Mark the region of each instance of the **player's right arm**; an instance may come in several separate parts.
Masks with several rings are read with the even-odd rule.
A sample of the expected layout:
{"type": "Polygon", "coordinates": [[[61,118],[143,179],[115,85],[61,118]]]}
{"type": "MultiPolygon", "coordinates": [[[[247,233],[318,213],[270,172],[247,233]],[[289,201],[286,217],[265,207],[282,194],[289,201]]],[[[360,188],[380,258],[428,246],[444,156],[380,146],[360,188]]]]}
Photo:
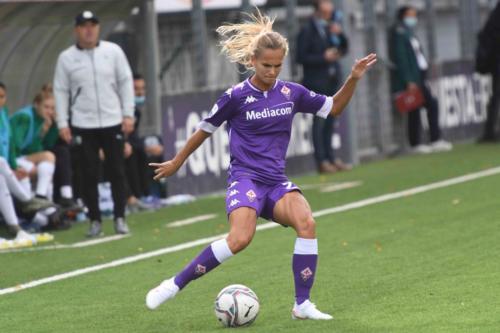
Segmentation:
{"type": "Polygon", "coordinates": [[[156,168],[154,179],[156,180],[173,175],[183,164],[190,155],[214,132],[226,121],[230,119],[236,105],[232,97],[232,88],[230,88],[217,100],[207,117],[201,121],[198,126],[198,130],[191,135],[184,146],[176,155],[173,159],[162,163],[150,163],[149,166],[156,168]]]}
{"type": "Polygon", "coordinates": [[[173,159],[162,163],[151,163],[148,165],[155,168],[154,172],[155,172],[154,180],[158,180],[164,177],[168,177],[174,174],[183,164],[190,155],[212,134],[208,133],[200,129],[193,133],[184,146],[176,155],[173,159]]]}

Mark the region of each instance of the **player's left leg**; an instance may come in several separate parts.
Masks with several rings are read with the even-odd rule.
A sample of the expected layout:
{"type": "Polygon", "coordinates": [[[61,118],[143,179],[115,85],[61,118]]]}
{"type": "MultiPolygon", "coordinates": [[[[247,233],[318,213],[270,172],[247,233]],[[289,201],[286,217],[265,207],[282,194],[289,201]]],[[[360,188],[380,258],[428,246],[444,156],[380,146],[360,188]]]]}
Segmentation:
{"type": "Polygon", "coordinates": [[[305,319],[326,320],[334,318],[331,315],[320,312],[316,307],[309,299],[315,276],[318,256],[318,247],[315,230],[315,224],[309,204],[301,193],[297,191],[293,191],[285,194],[276,202],[273,211],[274,220],[280,224],[290,226],[295,229],[297,236],[292,263],[292,268],[294,276],[296,301],[292,311],[292,319],[305,319]]]}

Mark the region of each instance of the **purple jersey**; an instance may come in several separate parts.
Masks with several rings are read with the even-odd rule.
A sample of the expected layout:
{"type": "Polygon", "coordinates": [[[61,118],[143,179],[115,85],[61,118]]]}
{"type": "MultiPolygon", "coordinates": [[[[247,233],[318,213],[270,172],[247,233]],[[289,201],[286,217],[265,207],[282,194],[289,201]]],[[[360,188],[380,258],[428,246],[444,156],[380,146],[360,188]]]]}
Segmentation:
{"type": "Polygon", "coordinates": [[[208,133],[212,133],[226,121],[229,137],[230,157],[229,182],[242,178],[247,178],[269,184],[289,181],[284,173],[285,167],[285,157],[291,134],[293,116],[298,112],[314,114],[323,118],[327,117],[333,105],[333,99],[310,91],[301,85],[295,83],[277,80],[273,88],[267,91],[262,91],[254,86],[247,79],[226,91],[218,100],[207,117],[199,124],[199,128],[208,133]]]}

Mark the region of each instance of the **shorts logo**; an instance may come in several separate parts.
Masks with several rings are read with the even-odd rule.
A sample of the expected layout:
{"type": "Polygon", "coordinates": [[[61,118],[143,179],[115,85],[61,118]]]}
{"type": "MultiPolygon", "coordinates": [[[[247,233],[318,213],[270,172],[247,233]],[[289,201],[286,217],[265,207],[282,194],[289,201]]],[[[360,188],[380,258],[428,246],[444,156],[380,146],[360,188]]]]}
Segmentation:
{"type": "Polygon", "coordinates": [[[256,196],[255,192],[252,190],[248,190],[250,191],[247,191],[246,195],[249,201],[252,202],[255,200],[256,196]]]}
{"type": "Polygon", "coordinates": [[[288,100],[290,97],[290,90],[287,86],[283,86],[281,90],[281,92],[288,100]]]}
{"type": "Polygon", "coordinates": [[[314,98],[315,97],[318,95],[313,91],[310,91],[310,96],[314,98]]]}
{"type": "Polygon", "coordinates": [[[231,200],[231,201],[229,205],[229,207],[232,207],[240,203],[240,201],[236,199],[235,199],[231,200]]]}
{"type": "Polygon", "coordinates": [[[205,266],[198,264],[195,269],[195,273],[198,275],[202,275],[206,273],[206,266],[205,266]]]}
{"type": "Polygon", "coordinates": [[[301,278],[304,280],[302,281],[307,281],[308,279],[312,277],[313,273],[311,269],[308,267],[306,268],[300,272],[301,276],[301,278]]]}
{"type": "Polygon", "coordinates": [[[228,195],[228,197],[231,197],[239,193],[239,191],[235,189],[234,189],[230,191],[228,195]]]}

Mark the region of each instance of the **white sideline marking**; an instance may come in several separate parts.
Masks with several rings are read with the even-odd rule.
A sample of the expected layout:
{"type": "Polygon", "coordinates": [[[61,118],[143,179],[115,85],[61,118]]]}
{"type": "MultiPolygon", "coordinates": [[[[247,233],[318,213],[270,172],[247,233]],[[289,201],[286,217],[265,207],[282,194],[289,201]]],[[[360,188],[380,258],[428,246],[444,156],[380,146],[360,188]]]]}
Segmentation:
{"type": "MultiPolygon", "coordinates": [[[[157,250],[116,260],[106,263],[72,271],[44,278],[4,289],[0,289],[0,295],[8,294],[50,283],[85,274],[123,265],[165,254],[176,252],[193,247],[210,243],[227,235],[228,234],[221,234],[215,236],[204,238],[157,250]]],[[[496,167],[478,172],[465,175],[397,192],[366,199],[351,203],[318,211],[313,213],[313,217],[318,217],[363,207],[395,199],[409,196],[470,181],[500,173],[500,167],[496,167]]],[[[257,226],[257,230],[263,230],[277,227],[280,225],[271,221],[257,226]]]]}
{"type": "Polygon", "coordinates": [[[114,235],[112,236],[104,237],[96,239],[88,240],[75,243],[71,244],[57,244],[51,245],[30,247],[24,248],[19,248],[4,250],[0,250],[0,255],[5,253],[22,252],[36,251],[49,250],[60,249],[77,248],[81,248],[95,245],[109,242],[125,238],[131,235],[114,235]]]}
{"type": "Polygon", "coordinates": [[[320,192],[324,193],[328,193],[356,187],[362,185],[362,181],[352,181],[354,182],[349,182],[339,183],[333,184],[326,186],[320,188],[320,192]]]}
{"type": "Polygon", "coordinates": [[[170,228],[183,226],[192,224],[203,221],[209,220],[214,218],[217,217],[217,214],[205,214],[207,215],[202,215],[182,220],[181,220],[166,224],[166,227],[170,228]]]}

